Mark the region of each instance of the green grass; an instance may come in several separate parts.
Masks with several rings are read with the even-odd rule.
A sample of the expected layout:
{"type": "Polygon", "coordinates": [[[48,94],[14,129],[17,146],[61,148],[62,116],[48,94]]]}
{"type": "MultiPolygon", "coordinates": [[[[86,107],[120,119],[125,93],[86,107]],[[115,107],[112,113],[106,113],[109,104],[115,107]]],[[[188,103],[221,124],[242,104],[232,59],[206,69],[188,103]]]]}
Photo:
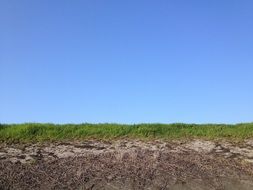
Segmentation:
{"type": "Polygon", "coordinates": [[[192,124],[139,124],[133,125],[111,124],[66,124],[62,125],[33,123],[27,123],[23,124],[0,124],[0,142],[12,143],[27,142],[59,141],[93,139],[100,139],[107,140],[123,138],[152,139],[189,139],[193,138],[216,139],[222,139],[243,140],[253,137],[253,123],[248,123],[232,125],[216,124],[206,124],[202,125],[192,124]]]}

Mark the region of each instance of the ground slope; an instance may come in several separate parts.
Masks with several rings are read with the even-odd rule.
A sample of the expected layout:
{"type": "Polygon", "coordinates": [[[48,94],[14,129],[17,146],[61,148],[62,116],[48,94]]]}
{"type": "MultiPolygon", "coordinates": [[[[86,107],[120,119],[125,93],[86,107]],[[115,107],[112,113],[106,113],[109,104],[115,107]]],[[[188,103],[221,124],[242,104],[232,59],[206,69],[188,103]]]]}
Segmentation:
{"type": "Polygon", "coordinates": [[[226,141],[188,140],[187,141],[177,140],[157,140],[145,141],[125,139],[111,141],[87,140],[80,141],[58,142],[52,143],[48,142],[32,144],[10,144],[2,143],[0,149],[0,189],[111,189],[166,189],[175,190],[192,189],[207,190],[222,189],[233,190],[237,189],[244,190],[253,190],[253,141],[248,139],[237,143],[226,141]]]}

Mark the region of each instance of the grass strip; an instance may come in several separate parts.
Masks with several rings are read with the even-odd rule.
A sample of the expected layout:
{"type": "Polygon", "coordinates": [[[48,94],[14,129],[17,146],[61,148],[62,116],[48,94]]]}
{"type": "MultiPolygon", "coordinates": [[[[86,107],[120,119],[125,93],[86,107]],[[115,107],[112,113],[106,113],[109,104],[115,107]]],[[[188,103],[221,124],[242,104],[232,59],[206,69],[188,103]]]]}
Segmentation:
{"type": "Polygon", "coordinates": [[[185,124],[181,123],[169,124],[136,124],[132,125],[116,124],[104,123],[106,124],[91,124],[87,123],[81,124],[63,124],[37,123],[25,123],[21,124],[0,124],[0,142],[12,143],[27,142],[61,141],[70,140],[77,140],[96,139],[107,140],[123,138],[149,139],[189,139],[194,138],[217,139],[243,140],[253,137],[253,123],[244,123],[232,125],[220,124],[185,124]]]}

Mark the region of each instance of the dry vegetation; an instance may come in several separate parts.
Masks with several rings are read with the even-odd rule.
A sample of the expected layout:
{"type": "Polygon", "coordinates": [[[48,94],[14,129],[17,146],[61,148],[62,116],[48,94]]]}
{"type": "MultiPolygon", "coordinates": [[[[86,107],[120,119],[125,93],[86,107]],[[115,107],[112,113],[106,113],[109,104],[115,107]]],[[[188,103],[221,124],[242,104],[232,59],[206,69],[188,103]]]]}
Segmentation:
{"type": "Polygon", "coordinates": [[[245,161],[253,154],[253,141],[246,141],[237,146],[226,141],[218,142],[198,140],[194,141],[153,141],[127,140],[119,140],[117,141],[86,141],[63,143],[23,144],[2,144],[0,150],[2,153],[0,157],[0,189],[109,189],[167,189],[174,190],[191,189],[208,190],[206,189],[248,190],[253,189],[253,176],[252,178],[253,164],[245,161]]]}

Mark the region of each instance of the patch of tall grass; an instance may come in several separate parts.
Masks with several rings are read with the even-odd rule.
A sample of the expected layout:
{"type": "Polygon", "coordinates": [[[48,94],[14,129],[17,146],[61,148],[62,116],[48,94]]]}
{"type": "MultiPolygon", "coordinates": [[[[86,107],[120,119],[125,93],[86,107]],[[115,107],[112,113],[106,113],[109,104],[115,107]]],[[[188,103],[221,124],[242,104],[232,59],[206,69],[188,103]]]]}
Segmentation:
{"type": "Polygon", "coordinates": [[[108,140],[112,139],[127,138],[150,139],[189,139],[194,138],[217,139],[223,138],[226,139],[234,139],[241,140],[253,137],[253,123],[245,123],[233,125],[217,124],[183,124],[179,123],[171,124],[136,124],[132,125],[114,124],[65,124],[61,125],[55,124],[27,123],[22,124],[0,124],[0,142],[14,143],[25,142],[61,141],[72,140],[99,139],[108,140]]]}

